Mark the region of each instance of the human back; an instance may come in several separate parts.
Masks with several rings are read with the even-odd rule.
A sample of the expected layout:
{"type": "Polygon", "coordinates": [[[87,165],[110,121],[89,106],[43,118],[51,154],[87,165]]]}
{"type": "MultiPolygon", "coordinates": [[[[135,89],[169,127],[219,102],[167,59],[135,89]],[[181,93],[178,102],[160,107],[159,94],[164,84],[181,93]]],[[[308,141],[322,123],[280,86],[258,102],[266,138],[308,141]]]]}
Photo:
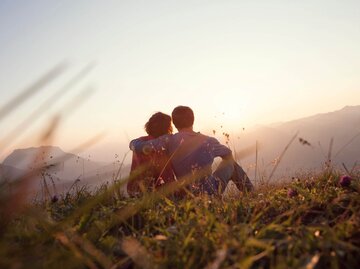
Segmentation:
{"type": "Polygon", "coordinates": [[[252,185],[243,169],[234,161],[231,150],[227,146],[220,144],[216,138],[210,137],[193,131],[194,114],[191,108],[184,106],[177,106],[172,113],[172,122],[179,131],[174,135],[165,135],[153,140],[143,141],[136,139],[130,142],[130,149],[136,152],[145,152],[147,151],[154,152],[162,150],[167,153],[173,169],[178,180],[190,175],[199,170],[203,176],[197,179],[189,186],[191,191],[195,193],[203,193],[214,194],[223,192],[230,179],[232,180],[240,190],[252,190],[252,185]],[[212,172],[212,165],[215,157],[220,157],[222,160],[214,172],[212,172]]]}
{"type": "Polygon", "coordinates": [[[192,109],[186,106],[177,106],[172,113],[172,119],[173,123],[178,130],[178,133],[174,134],[169,141],[168,150],[171,157],[171,162],[175,173],[178,178],[186,176],[197,170],[203,170],[206,174],[206,170],[211,175],[211,166],[215,157],[221,157],[223,158],[232,156],[231,150],[219,143],[217,139],[202,134],[193,130],[193,126],[195,118],[192,109]]]}
{"type": "Polygon", "coordinates": [[[177,106],[172,113],[172,122],[179,131],[168,140],[168,150],[171,157],[172,166],[177,177],[180,178],[192,174],[195,170],[199,170],[206,175],[190,186],[190,189],[195,192],[213,194],[223,192],[230,179],[233,180],[238,189],[244,191],[251,191],[253,187],[244,170],[237,164],[233,158],[231,150],[227,146],[220,144],[216,138],[204,135],[194,131],[193,126],[195,117],[192,109],[186,106],[177,106]],[[212,165],[215,157],[220,157],[222,160],[214,172],[212,172],[212,165]]]}
{"type": "MultiPolygon", "coordinates": [[[[160,150],[161,151],[155,151],[147,154],[142,152],[133,152],[133,154],[130,175],[132,179],[128,182],[127,189],[129,196],[137,196],[143,192],[153,190],[164,184],[174,180],[174,174],[170,164],[169,163],[166,153],[160,150]]],[[[158,138],[163,135],[172,133],[171,116],[158,112],[153,114],[145,125],[145,131],[149,135],[138,138],[141,141],[147,141],[158,138]]]]}
{"type": "Polygon", "coordinates": [[[178,178],[186,176],[190,174],[196,170],[208,170],[211,174],[211,166],[213,162],[215,157],[219,157],[231,154],[231,151],[227,149],[223,150],[223,154],[219,154],[218,149],[219,142],[214,138],[207,136],[197,132],[185,131],[180,131],[173,135],[169,143],[169,154],[172,155],[171,162],[175,173],[178,178]]]}

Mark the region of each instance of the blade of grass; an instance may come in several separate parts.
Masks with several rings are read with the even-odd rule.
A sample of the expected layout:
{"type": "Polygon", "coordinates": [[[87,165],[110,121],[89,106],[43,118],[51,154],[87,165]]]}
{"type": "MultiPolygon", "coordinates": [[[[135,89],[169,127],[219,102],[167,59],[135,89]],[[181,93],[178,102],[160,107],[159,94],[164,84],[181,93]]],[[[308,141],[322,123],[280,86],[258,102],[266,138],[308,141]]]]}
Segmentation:
{"type": "Polygon", "coordinates": [[[121,246],[123,250],[134,262],[139,268],[150,269],[154,269],[159,267],[155,265],[155,264],[152,257],[146,249],[141,245],[139,241],[134,238],[125,238],[122,243],[121,246]]]}
{"type": "MultiPolygon", "coordinates": [[[[30,126],[34,124],[39,117],[44,114],[44,113],[49,107],[53,105],[73,87],[77,83],[84,77],[94,68],[94,64],[89,64],[76,75],[68,82],[51,96],[47,99],[31,113],[11,131],[1,140],[3,146],[8,147],[15,142],[17,138],[25,132],[30,126]]],[[[1,149],[4,150],[4,148],[1,149]]]]}
{"type": "Polygon", "coordinates": [[[332,152],[334,139],[333,137],[330,139],[329,146],[327,160],[327,164],[330,168],[331,164],[332,152]]]}
{"type": "MultiPolygon", "coordinates": [[[[8,198],[7,198],[5,203],[0,205],[0,210],[4,213],[2,213],[4,220],[5,227],[11,219],[18,213],[23,210],[27,198],[28,192],[29,187],[33,179],[38,175],[42,168],[40,165],[40,167],[36,167],[32,170],[23,175],[19,178],[15,180],[15,189],[13,193],[10,193],[8,198]]],[[[55,131],[60,120],[60,116],[58,115],[48,124],[48,128],[40,135],[40,140],[44,142],[49,143],[51,140],[55,131]]],[[[34,157],[34,161],[41,156],[42,152],[38,151],[38,152],[34,157]]]]}
{"type": "Polygon", "coordinates": [[[27,88],[18,95],[16,96],[1,108],[0,109],[0,121],[19,106],[33,95],[42,89],[53,80],[57,77],[66,69],[67,65],[64,63],[60,64],[59,64],[52,69],[43,76],[32,85],[27,88]]]}
{"type": "Polygon", "coordinates": [[[98,269],[98,268],[94,262],[90,258],[85,256],[75,244],[69,240],[69,239],[64,233],[60,232],[54,235],[54,237],[63,245],[70,249],[71,252],[77,257],[84,262],[86,266],[87,266],[91,269],[98,269]]]}
{"type": "Polygon", "coordinates": [[[280,155],[280,156],[278,160],[274,166],[271,172],[268,180],[270,181],[276,170],[279,164],[287,151],[291,145],[298,135],[299,131],[297,131],[294,136],[290,139],[289,143],[288,143],[280,155]]]}
{"type": "Polygon", "coordinates": [[[357,138],[360,137],[360,132],[358,133],[354,136],[346,143],[345,143],[343,147],[340,148],[334,156],[334,158],[336,157],[348,146],[357,138]]]}

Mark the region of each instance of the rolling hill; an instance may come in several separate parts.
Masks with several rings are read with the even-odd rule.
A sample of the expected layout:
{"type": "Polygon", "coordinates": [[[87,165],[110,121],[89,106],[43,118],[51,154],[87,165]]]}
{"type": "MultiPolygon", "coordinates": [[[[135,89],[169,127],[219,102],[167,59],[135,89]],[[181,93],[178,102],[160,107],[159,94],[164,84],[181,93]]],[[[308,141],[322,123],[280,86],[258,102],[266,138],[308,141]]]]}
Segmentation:
{"type": "MultiPolygon", "coordinates": [[[[49,180],[55,182],[57,190],[61,191],[65,191],[76,181],[80,181],[82,185],[87,185],[91,187],[97,186],[105,182],[109,182],[113,180],[117,174],[120,167],[120,163],[104,163],[92,161],[90,158],[86,159],[71,153],[64,152],[60,147],[50,146],[41,146],[15,150],[8,156],[4,160],[0,170],[2,178],[15,179],[24,174],[35,169],[40,169],[38,174],[33,180],[33,188],[38,189],[44,177],[49,180]]],[[[128,171],[128,166],[121,167],[121,174],[124,176],[128,171]]]]}
{"type": "MultiPolygon", "coordinates": [[[[274,164],[294,135],[298,132],[297,137],[286,152],[277,169],[277,176],[290,175],[297,171],[302,170],[317,169],[321,168],[330,156],[331,161],[334,165],[341,166],[345,165],[349,170],[355,165],[360,163],[360,106],[347,106],[340,110],[316,115],[283,123],[260,127],[251,132],[242,135],[240,141],[241,147],[247,147],[253,145],[258,141],[259,146],[258,155],[258,168],[261,172],[269,174],[274,164]]],[[[240,161],[244,166],[248,168],[249,173],[254,176],[255,153],[240,161]]]]}

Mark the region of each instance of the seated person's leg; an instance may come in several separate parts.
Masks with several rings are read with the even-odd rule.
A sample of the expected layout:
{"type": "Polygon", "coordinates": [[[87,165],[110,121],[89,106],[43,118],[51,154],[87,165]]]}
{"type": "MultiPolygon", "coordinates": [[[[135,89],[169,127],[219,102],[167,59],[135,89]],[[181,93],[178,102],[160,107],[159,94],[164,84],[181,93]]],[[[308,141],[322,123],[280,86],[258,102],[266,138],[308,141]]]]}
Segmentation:
{"type": "Polygon", "coordinates": [[[216,178],[220,180],[221,186],[221,191],[224,191],[229,181],[232,180],[237,187],[240,191],[252,191],[254,188],[249,178],[245,172],[239,164],[238,164],[233,160],[223,160],[219,165],[213,174],[216,178]]]}
{"type": "Polygon", "coordinates": [[[213,174],[219,181],[220,179],[220,189],[222,193],[225,189],[229,181],[230,180],[231,180],[234,173],[234,162],[231,158],[230,160],[222,160],[216,169],[213,174]]]}
{"type": "Polygon", "coordinates": [[[240,191],[252,191],[254,188],[249,178],[245,172],[240,165],[235,162],[234,163],[234,173],[233,173],[231,178],[232,180],[240,191]]]}

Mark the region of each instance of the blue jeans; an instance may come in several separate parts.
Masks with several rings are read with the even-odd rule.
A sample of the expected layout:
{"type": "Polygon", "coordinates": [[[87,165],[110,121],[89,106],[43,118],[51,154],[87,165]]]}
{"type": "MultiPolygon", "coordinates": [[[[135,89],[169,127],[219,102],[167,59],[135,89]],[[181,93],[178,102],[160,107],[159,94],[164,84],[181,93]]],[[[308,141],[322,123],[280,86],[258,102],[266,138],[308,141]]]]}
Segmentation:
{"type": "Polygon", "coordinates": [[[210,195],[215,194],[223,193],[229,181],[232,180],[240,191],[252,191],[254,188],[246,173],[239,164],[232,160],[223,160],[221,162],[213,173],[213,174],[202,180],[202,182],[200,185],[201,191],[210,194],[210,195]]]}

